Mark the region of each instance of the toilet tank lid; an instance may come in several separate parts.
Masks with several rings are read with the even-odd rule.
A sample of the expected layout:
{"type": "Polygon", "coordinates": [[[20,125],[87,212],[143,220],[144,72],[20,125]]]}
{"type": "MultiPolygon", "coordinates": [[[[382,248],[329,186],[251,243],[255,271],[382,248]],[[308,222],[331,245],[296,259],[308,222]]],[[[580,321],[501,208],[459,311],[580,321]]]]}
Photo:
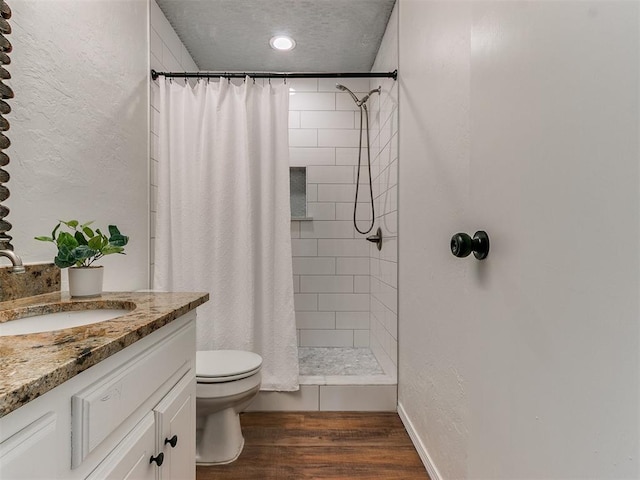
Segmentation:
{"type": "Polygon", "coordinates": [[[233,376],[257,370],[261,366],[262,362],[261,356],[253,352],[234,350],[216,350],[212,351],[197,351],[196,356],[196,377],[212,377],[216,378],[233,376]]]}

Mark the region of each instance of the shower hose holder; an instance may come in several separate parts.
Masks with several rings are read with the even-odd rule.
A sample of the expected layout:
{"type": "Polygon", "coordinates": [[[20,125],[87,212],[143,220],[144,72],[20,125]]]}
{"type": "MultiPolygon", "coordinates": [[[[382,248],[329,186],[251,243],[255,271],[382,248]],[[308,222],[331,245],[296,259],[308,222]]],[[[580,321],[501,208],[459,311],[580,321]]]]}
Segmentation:
{"type": "Polygon", "coordinates": [[[375,235],[372,235],[366,238],[367,241],[371,242],[376,244],[378,250],[380,251],[382,247],[382,242],[383,238],[382,231],[380,227],[378,227],[378,228],[375,235]]]}

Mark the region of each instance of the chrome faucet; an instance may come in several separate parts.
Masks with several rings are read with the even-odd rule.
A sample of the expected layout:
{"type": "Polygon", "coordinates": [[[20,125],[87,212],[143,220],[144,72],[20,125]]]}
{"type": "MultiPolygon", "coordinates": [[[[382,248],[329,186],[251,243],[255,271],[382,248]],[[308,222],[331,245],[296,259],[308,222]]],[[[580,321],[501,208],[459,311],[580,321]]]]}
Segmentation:
{"type": "Polygon", "coordinates": [[[20,257],[11,250],[0,250],[0,257],[4,256],[11,260],[13,266],[11,270],[12,273],[25,273],[25,268],[20,257]]]}

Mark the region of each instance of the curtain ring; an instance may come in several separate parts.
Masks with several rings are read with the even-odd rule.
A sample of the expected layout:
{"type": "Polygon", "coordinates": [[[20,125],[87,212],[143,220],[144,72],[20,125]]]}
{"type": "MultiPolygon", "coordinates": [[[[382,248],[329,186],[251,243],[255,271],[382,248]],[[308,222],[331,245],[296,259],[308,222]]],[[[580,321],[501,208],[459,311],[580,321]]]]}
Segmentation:
{"type": "Polygon", "coordinates": [[[230,85],[231,81],[230,77],[228,75],[227,77],[228,85],[230,85]]]}
{"type": "Polygon", "coordinates": [[[287,83],[287,77],[284,77],[284,85],[288,84],[287,83]]]}
{"type": "Polygon", "coordinates": [[[255,85],[256,81],[255,77],[252,77],[253,81],[254,86],[255,85]]]}
{"type": "Polygon", "coordinates": [[[271,79],[269,76],[268,81],[269,85],[271,85],[271,79]]]}

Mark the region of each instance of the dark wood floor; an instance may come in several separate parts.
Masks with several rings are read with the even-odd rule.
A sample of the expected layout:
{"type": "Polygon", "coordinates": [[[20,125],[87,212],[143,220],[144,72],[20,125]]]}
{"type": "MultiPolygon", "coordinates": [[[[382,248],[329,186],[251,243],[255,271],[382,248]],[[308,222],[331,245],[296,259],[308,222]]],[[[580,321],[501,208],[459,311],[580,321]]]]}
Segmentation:
{"type": "Polygon", "coordinates": [[[230,465],[197,467],[197,480],[234,480],[269,479],[287,480],[310,479],[377,479],[426,480],[430,479],[397,414],[393,413],[315,412],[271,412],[267,413],[245,413],[240,417],[246,444],[240,458],[230,465]]]}

